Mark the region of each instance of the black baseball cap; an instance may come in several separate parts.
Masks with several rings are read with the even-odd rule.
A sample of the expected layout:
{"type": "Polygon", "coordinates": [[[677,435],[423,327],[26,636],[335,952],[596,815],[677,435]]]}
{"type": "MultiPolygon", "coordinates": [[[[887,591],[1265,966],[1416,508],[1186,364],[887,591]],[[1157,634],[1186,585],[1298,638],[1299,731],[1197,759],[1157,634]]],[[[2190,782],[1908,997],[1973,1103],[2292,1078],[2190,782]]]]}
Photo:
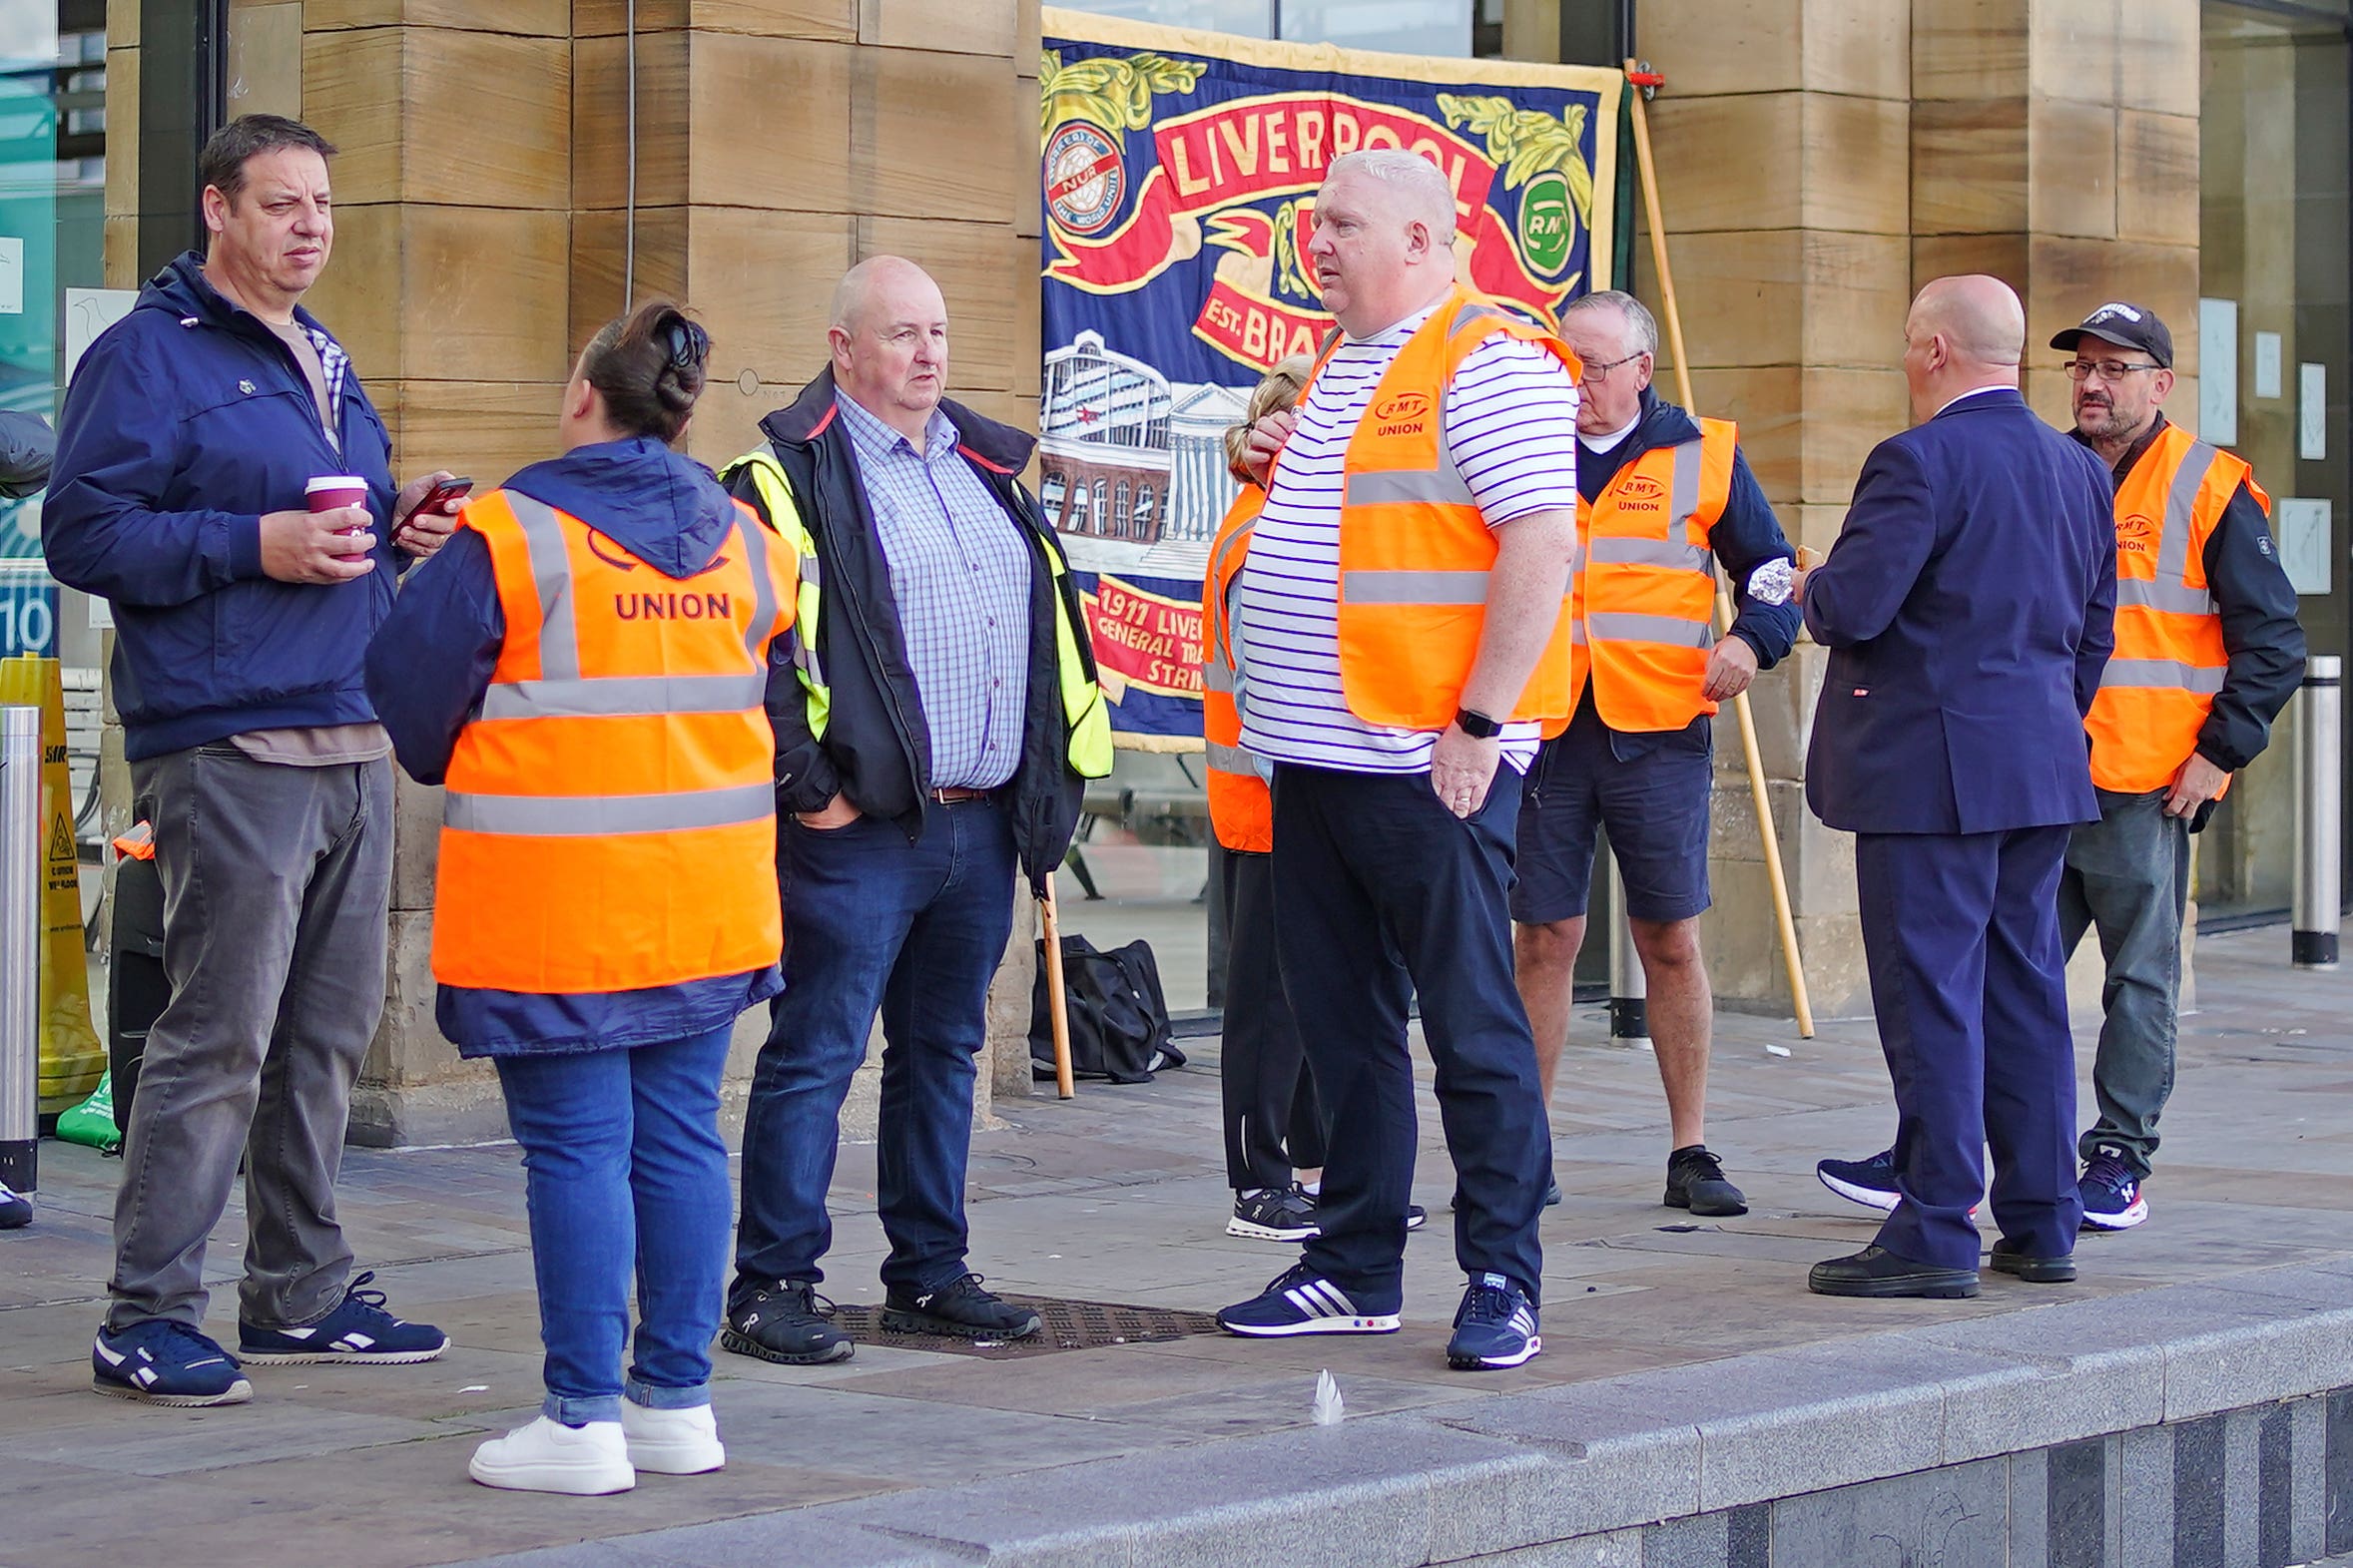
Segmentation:
{"type": "Polygon", "coordinates": [[[2167,326],[2152,310],[2127,302],[2108,302],[2093,311],[2076,327],[2066,329],[2053,336],[2052,348],[2074,351],[2081,336],[2088,334],[2114,344],[2146,352],[2160,367],[2171,368],[2174,361],[2172,338],[2167,326]]]}

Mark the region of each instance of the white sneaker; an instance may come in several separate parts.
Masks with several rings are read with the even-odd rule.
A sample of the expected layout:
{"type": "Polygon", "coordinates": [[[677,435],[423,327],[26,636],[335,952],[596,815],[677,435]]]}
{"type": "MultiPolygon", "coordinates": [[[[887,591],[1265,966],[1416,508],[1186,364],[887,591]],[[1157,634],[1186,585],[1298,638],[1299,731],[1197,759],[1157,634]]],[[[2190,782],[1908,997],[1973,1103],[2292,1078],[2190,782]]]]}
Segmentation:
{"type": "Polygon", "coordinates": [[[725,1449],[717,1433],[715,1416],[709,1404],[679,1408],[652,1408],[624,1399],[620,1426],[626,1438],[628,1460],[637,1470],[666,1475],[690,1475],[720,1470],[725,1464],[725,1449]]]}
{"type": "Polygon", "coordinates": [[[636,1479],[620,1421],[594,1421],[580,1427],[570,1427],[542,1415],[527,1425],[479,1445],[467,1468],[473,1481],[496,1488],[580,1495],[603,1495],[633,1489],[636,1479]]]}

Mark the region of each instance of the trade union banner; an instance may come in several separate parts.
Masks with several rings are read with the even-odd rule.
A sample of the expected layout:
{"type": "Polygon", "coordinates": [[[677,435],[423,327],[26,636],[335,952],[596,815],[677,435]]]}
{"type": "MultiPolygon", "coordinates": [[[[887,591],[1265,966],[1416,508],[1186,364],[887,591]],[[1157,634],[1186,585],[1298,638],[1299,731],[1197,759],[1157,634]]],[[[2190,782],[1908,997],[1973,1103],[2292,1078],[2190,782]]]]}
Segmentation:
{"type": "Polygon", "coordinates": [[[1046,7],[1040,71],[1043,193],[1041,496],[1084,587],[1094,645],[1120,745],[1154,751],[1200,748],[1199,599],[1208,546],[1236,490],[1221,443],[1262,373],[1289,353],[1314,353],[1329,324],[1307,257],[1316,189],[1331,158],[1361,148],[1407,148],[1437,163],[1458,192],[1458,273],[1468,284],[1537,319],[1610,278],[1622,75],[1613,71],[1484,60],[1420,58],[1183,31],[1046,7]]]}

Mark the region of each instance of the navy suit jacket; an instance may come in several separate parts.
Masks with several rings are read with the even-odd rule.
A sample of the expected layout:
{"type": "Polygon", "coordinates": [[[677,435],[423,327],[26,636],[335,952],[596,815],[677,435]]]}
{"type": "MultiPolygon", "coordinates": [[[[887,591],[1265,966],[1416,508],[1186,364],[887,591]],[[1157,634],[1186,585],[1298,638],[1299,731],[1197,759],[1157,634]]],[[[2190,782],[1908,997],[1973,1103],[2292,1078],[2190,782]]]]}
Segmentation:
{"type": "Polygon", "coordinates": [[[2084,722],[2112,646],[2115,567],[2112,485],[2094,455],[2033,414],[2016,390],[1976,393],[1876,447],[1863,468],[1841,536],[1803,590],[1806,625],[1831,652],[1808,753],[1807,800],[1820,818],[1835,829],[1881,833],[1973,833],[2096,819],[2084,722]]]}

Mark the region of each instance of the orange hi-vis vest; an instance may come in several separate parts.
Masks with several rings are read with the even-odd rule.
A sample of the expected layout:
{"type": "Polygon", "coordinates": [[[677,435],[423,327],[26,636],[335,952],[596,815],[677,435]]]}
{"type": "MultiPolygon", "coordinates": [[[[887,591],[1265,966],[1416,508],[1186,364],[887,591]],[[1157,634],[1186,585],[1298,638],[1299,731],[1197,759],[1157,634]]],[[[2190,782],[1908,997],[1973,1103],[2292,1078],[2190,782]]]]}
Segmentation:
{"type": "Polygon", "coordinates": [[[2205,579],[2204,549],[2237,487],[2244,482],[2268,516],[2270,503],[2245,462],[2168,423],[2134,465],[2116,492],[2117,576],[2113,650],[2085,725],[2091,738],[2091,772],[2095,786],[2117,792],[2145,792],[2167,786],[2195,749],[2197,737],[2225,680],[2227,662],[2219,614],[2205,579]]]}
{"type": "MultiPolygon", "coordinates": [[[[1497,544],[1444,442],[1445,397],[1456,370],[1477,345],[1497,333],[1542,345],[1575,377],[1581,367],[1574,351],[1548,330],[1526,323],[1472,292],[1457,288],[1407,341],[1377,387],[1347,449],[1339,537],[1337,633],[1342,691],[1350,712],[1369,725],[1411,730],[1440,731],[1454,719],[1479,647],[1497,544]]],[[[1570,597],[1565,591],[1553,633],[1511,712],[1494,718],[1542,722],[1548,733],[1563,728],[1571,712],[1570,597]]]]}
{"type": "Polygon", "coordinates": [[[1211,546],[1203,593],[1200,657],[1204,676],[1203,721],[1207,771],[1207,795],[1213,830],[1219,843],[1228,850],[1266,853],[1272,848],[1271,789],[1240,743],[1241,719],[1234,698],[1238,669],[1230,628],[1230,598],[1266,493],[1247,481],[1226,515],[1211,546]]]}
{"type": "Polygon", "coordinates": [[[1650,449],[1622,467],[1594,501],[1579,503],[1580,560],[1575,582],[1572,645],[1572,695],[1591,683],[1597,714],[1610,729],[1623,733],[1678,731],[1718,708],[1701,695],[1714,632],[1715,575],[1709,533],[1728,503],[1738,426],[1722,419],[1699,419],[1700,436],[1676,445],[1650,449]]]}
{"type": "Polygon", "coordinates": [[[447,985],[553,995],[621,991],[755,971],[778,961],[784,938],[775,870],[774,738],[764,707],[770,644],[793,624],[798,562],[782,537],[739,501],[734,534],[705,573],[681,581],[659,574],[585,522],[517,492],[500,489],[469,504],[462,518],[488,544],[506,635],[478,714],[460,733],[447,771],[432,949],[434,978],[447,985]]]}

